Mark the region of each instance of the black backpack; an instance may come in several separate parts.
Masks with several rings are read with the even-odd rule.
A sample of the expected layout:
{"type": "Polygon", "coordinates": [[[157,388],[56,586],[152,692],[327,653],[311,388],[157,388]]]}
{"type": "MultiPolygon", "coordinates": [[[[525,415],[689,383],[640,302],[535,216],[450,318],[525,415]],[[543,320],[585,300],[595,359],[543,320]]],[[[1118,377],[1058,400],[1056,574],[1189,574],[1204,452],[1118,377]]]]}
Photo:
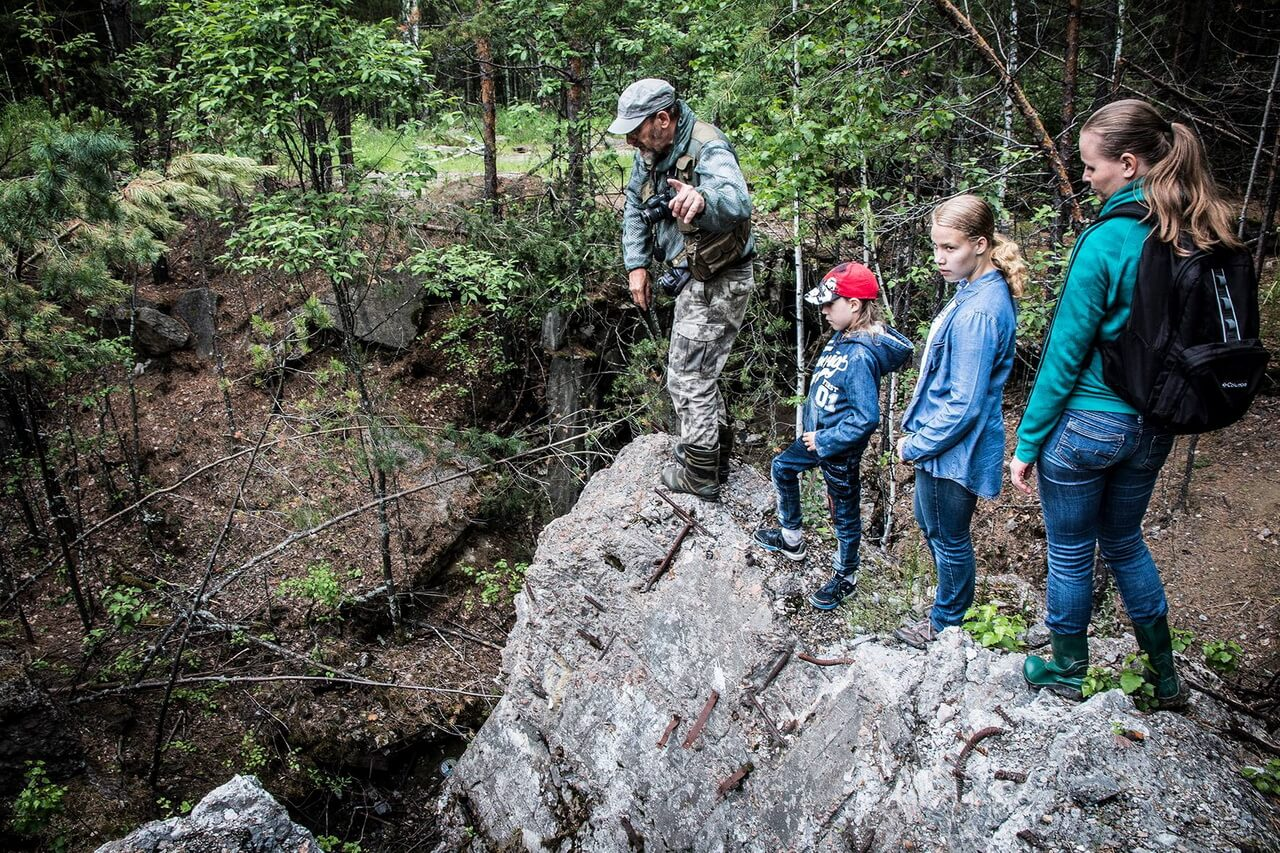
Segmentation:
{"type": "MultiPolygon", "coordinates": [[[[1203,251],[1192,248],[1189,255],[1177,255],[1172,246],[1152,236],[1146,240],[1139,263],[1129,319],[1114,341],[1097,343],[1103,359],[1103,379],[1118,396],[1162,427],[1176,434],[1202,433],[1224,427],[1243,417],[1262,383],[1269,354],[1259,339],[1258,282],[1248,253],[1224,248],[1203,251]]],[[[1130,201],[1107,213],[1101,220],[1122,216],[1143,219],[1150,213],[1145,205],[1130,201]]]]}

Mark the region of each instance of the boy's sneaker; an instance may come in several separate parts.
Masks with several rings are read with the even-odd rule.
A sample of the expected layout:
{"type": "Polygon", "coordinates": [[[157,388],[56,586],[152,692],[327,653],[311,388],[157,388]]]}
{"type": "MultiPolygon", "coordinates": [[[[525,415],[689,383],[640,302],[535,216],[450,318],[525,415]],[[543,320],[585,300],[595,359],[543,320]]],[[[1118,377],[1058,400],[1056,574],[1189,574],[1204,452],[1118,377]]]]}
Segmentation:
{"type": "Polygon", "coordinates": [[[800,561],[805,558],[807,551],[806,545],[803,539],[795,545],[787,544],[780,528],[757,529],[753,535],[754,541],[770,551],[778,552],[789,559],[795,561],[800,561]]]}
{"type": "Polygon", "coordinates": [[[842,601],[856,591],[857,576],[836,574],[822,587],[808,597],[809,603],[814,607],[821,610],[831,610],[837,607],[842,601]]]}

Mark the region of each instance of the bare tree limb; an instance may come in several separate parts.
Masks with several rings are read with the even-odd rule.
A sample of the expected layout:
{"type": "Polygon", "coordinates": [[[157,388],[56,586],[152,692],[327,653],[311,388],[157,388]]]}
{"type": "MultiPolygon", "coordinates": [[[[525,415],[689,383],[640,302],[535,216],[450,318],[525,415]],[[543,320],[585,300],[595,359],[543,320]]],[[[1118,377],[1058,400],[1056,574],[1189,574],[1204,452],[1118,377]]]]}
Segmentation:
{"type": "Polygon", "coordinates": [[[1084,221],[1083,212],[1075,196],[1068,170],[1054,141],[1045,127],[1042,120],[1018,83],[1010,76],[1009,71],[986,40],[962,11],[949,0],[934,0],[936,6],[966,34],[1009,91],[1021,114],[1032,128],[1057,180],[1060,195],[1070,208],[1072,222],[1079,224],[1084,221]]]}

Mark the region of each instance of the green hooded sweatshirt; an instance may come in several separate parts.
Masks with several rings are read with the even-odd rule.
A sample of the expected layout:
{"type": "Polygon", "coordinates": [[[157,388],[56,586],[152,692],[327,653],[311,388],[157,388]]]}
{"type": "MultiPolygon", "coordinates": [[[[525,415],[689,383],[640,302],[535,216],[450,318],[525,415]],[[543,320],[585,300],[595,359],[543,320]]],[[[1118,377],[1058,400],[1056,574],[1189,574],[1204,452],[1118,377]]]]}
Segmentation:
{"type": "MultiPolygon", "coordinates": [[[[1128,319],[1142,247],[1155,224],[1130,217],[1119,217],[1095,223],[1080,235],[1072,251],[1065,280],[1027,407],[1017,431],[1016,457],[1027,464],[1036,462],[1043,444],[1057,424],[1063,412],[1069,409],[1137,414],[1136,410],[1119,398],[1104,381],[1101,357],[1094,342],[1114,339],[1128,319]]],[[[1116,191],[1103,206],[1102,214],[1130,201],[1145,201],[1141,177],[1116,191]]]]}

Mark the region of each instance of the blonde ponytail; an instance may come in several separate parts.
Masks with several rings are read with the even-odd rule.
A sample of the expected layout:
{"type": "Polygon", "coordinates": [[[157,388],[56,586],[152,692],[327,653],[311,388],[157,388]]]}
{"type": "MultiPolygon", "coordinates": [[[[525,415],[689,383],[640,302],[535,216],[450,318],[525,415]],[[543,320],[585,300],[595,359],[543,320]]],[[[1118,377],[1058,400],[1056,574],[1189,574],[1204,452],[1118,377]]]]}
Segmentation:
{"type": "Polygon", "coordinates": [[[1014,298],[1019,298],[1023,295],[1028,277],[1028,267],[1022,255],[1019,244],[996,232],[991,259],[993,265],[1004,275],[1011,294],[1014,298]]]}

